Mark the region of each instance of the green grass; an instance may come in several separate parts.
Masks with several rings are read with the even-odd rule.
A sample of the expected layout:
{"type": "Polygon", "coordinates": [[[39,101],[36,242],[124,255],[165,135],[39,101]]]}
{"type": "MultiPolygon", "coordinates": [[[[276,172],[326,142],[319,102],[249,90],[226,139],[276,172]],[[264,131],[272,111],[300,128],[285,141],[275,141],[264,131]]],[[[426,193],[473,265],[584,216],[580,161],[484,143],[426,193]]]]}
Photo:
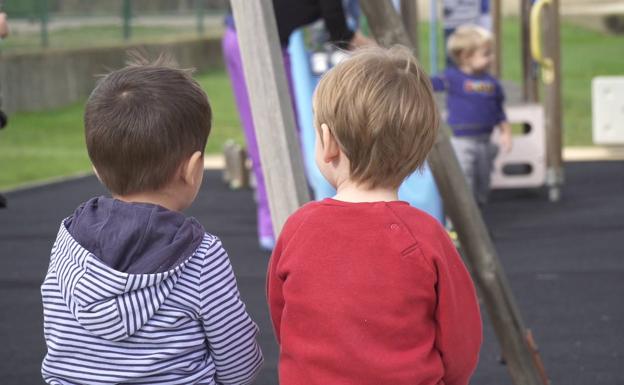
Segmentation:
{"type": "MultiPolygon", "coordinates": [[[[588,30],[569,23],[564,22],[561,26],[562,94],[564,146],[587,146],[592,145],[591,81],[594,76],[624,75],[624,68],[621,54],[624,50],[624,35],[612,35],[588,30]]],[[[503,77],[520,83],[521,79],[519,24],[517,19],[509,19],[505,22],[503,49],[503,77]]]]}
{"type": "Polygon", "coordinates": [[[212,154],[222,152],[223,145],[226,140],[231,139],[235,140],[238,144],[244,144],[244,138],[239,119],[236,105],[235,105],[230,82],[226,72],[221,70],[196,77],[200,84],[206,92],[209,98],[213,113],[213,127],[206,148],[206,152],[212,154]]]}
{"type": "MultiPolygon", "coordinates": [[[[22,184],[55,177],[75,174],[91,170],[84,143],[82,118],[84,102],[67,107],[50,111],[19,113],[11,116],[9,126],[0,132],[0,190],[15,187],[22,184]]],[[[206,149],[208,153],[220,153],[224,141],[230,138],[240,143],[244,141],[231,91],[229,80],[225,72],[221,70],[198,76],[198,80],[209,96],[214,115],[213,128],[206,149]]]]}
{"type": "Polygon", "coordinates": [[[615,36],[586,31],[564,24],[562,32],[562,71],[564,75],[562,82],[562,88],[564,115],[565,145],[583,145],[591,143],[591,81],[593,77],[600,75],[624,75],[624,67],[622,57],[624,50],[624,35],[615,36]]]}
{"type": "Polygon", "coordinates": [[[69,175],[88,170],[90,166],[85,149],[81,130],[82,122],[82,103],[54,111],[16,114],[10,117],[9,127],[0,132],[0,162],[2,166],[0,174],[0,188],[12,187],[24,183],[49,178],[54,176],[69,175]]]}
{"type": "MultiPolygon", "coordinates": [[[[29,182],[88,171],[90,166],[84,145],[82,122],[83,102],[68,107],[50,111],[14,114],[7,129],[0,131],[0,190],[10,188],[29,182]]],[[[566,146],[591,145],[591,97],[590,93],[591,79],[599,75],[616,75],[624,73],[620,52],[624,52],[624,36],[613,36],[587,30],[564,22],[561,29],[563,74],[563,84],[564,142],[566,146]]],[[[213,129],[207,147],[207,153],[220,153],[224,140],[231,138],[243,144],[243,138],[226,71],[220,70],[196,77],[208,94],[213,107],[214,117],[213,129]]],[[[505,19],[503,26],[504,39],[503,50],[503,78],[518,81],[521,77],[519,27],[518,19],[505,19]]],[[[421,61],[428,67],[427,24],[421,27],[421,61]]]]}

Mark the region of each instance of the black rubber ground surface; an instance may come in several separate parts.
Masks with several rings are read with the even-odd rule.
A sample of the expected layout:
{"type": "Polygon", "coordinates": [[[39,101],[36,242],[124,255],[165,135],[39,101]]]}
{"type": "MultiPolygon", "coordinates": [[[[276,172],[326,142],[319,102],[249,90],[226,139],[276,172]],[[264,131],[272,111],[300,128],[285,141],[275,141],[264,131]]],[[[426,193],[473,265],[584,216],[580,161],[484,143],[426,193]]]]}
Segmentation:
{"type": "MultiPolygon", "coordinates": [[[[624,385],[624,162],[599,162],[593,163],[573,163],[566,166],[566,182],[562,201],[555,204],[547,202],[543,192],[497,191],[484,213],[526,325],[532,328],[553,385],[624,385]]],[[[39,288],[47,267],[50,249],[62,218],[70,214],[78,204],[92,196],[106,193],[93,176],[7,194],[9,208],[0,210],[0,385],[41,384],[39,369],[45,348],[42,332],[42,311],[39,288]]],[[[255,384],[276,384],[277,349],[273,337],[265,303],[264,282],[268,254],[258,250],[256,243],[254,205],[251,191],[227,191],[217,171],[207,171],[201,193],[189,213],[199,219],[208,231],[221,237],[231,256],[242,295],[261,330],[260,339],[267,363],[255,384]]],[[[499,349],[484,309],[485,339],[480,363],[471,384],[496,385],[512,384],[506,368],[498,363],[499,349]]]]}

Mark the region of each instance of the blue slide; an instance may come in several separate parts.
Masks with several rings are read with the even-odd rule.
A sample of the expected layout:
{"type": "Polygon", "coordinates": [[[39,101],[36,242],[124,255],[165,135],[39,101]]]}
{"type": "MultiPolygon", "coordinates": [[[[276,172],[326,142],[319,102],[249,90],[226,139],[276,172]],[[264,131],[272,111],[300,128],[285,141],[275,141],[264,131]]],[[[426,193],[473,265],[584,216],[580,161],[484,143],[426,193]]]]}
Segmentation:
{"type": "MultiPolygon", "coordinates": [[[[308,180],[317,200],[335,195],[335,190],[323,177],[315,163],[315,135],[313,123],[312,98],[313,92],[319,78],[313,75],[310,65],[310,56],[304,44],[303,32],[299,29],[291,35],[288,47],[291,59],[293,83],[302,144],[304,163],[308,180]]],[[[426,163],[422,172],[416,172],[406,179],[399,189],[399,198],[428,213],[444,224],[444,217],[441,198],[429,167],[426,163]]]]}

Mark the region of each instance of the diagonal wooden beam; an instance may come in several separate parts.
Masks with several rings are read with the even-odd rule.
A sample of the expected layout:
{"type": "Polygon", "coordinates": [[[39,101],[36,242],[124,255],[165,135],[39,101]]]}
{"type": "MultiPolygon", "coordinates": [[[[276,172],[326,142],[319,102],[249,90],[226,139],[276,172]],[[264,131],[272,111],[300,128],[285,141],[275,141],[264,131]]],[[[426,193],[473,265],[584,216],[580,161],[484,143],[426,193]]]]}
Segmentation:
{"type": "Polygon", "coordinates": [[[287,83],[272,2],[271,0],[230,0],[235,20],[248,92],[250,99],[252,113],[275,234],[279,233],[288,216],[305,203],[310,200],[305,177],[301,153],[295,127],[295,119],[287,83]]]}
{"type": "Polygon", "coordinates": [[[419,28],[418,11],[418,0],[401,0],[400,4],[402,20],[407,33],[414,50],[415,55],[419,55],[419,33],[418,26],[419,28]]]}
{"type": "MultiPolygon", "coordinates": [[[[534,361],[535,357],[529,349],[526,340],[526,331],[519,311],[493,244],[472,193],[466,182],[445,130],[440,130],[438,139],[428,159],[439,190],[442,196],[446,212],[452,221],[461,243],[466,261],[486,307],[499,341],[513,381],[517,385],[539,385],[543,384],[534,361]]],[[[401,44],[412,47],[399,17],[389,0],[359,0],[362,8],[368,19],[369,25],[378,42],[383,45],[401,44]]]]}

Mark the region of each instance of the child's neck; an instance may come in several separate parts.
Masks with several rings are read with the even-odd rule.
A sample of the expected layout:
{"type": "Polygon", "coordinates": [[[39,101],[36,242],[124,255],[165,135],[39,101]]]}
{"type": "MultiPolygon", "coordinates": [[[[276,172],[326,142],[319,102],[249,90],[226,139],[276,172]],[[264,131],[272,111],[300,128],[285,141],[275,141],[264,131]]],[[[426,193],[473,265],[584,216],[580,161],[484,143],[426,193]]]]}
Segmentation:
{"type": "Polygon", "coordinates": [[[147,203],[161,206],[171,211],[181,211],[186,208],[179,198],[174,194],[169,191],[166,190],[162,191],[151,191],[131,194],[123,195],[117,195],[113,194],[113,198],[129,203],[147,203]]]}
{"type": "Polygon", "coordinates": [[[398,189],[381,187],[371,188],[367,188],[350,180],[345,180],[336,186],[337,193],[334,197],[334,199],[347,202],[352,202],[356,203],[361,202],[398,201],[398,189]]]}
{"type": "Polygon", "coordinates": [[[472,67],[468,65],[461,65],[457,68],[459,68],[459,70],[465,74],[470,75],[482,75],[488,72],[486,70],[478,71],[476,70],[472,67]]]}
{"type": "Polygon", "coordinates": [[[467,65],[460,65],[459,67],[460,71],[466,74],[471,75],[475,74],[475,72],[471,66],[467,65]]]}

